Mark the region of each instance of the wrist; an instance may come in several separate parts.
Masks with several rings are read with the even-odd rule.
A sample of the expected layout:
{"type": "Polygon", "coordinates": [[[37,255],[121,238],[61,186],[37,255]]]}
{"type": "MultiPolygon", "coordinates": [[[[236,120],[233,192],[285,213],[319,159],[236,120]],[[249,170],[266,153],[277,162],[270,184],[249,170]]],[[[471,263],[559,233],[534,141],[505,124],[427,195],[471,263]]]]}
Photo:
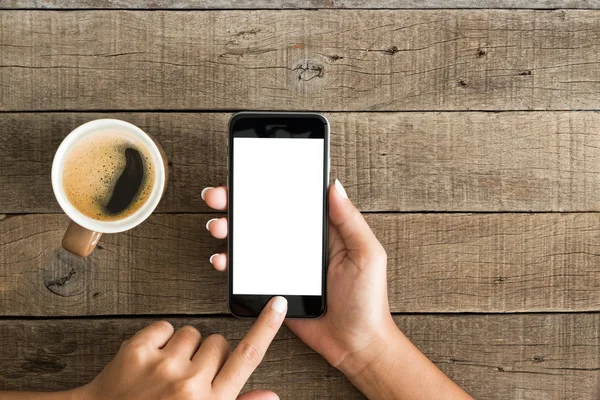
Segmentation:
{"type": "Polygon", "coordinates": [[[71,400],[95,400],[95,399],[90,393],[89,388],[89,384],[83,386],[81,386],[69,391],[68,394],[69,394],[68,399],[71,400]]]}
{"type": "Polygon", "coordinates": [[[396,326],[390,317],[391,324],[373,344],[362,351],[349,354],[340,365],[340,369],[349,379],[367,398],[388,399],[408,398],[439,399],[443,398],[454,399],[473,399],[464,392],[413,345],[410,341],[396,326]],[[414,397],[418,392],[420,396],[414,397]]]}
{"type": "Polygon", "coordinates": [[[402,343],[406,339],[394,322],[390,314],[390,318],[372,334],[372,340],[369,341],[368,345],[356,351],[348,353],[344,359],[337,367],[337,368],[352,381],[360,380],[362,376],[368,375],[370,369],[374,366],[380,367],[388,363],[388,360],[392,360],[400,355],[402,343]]]}

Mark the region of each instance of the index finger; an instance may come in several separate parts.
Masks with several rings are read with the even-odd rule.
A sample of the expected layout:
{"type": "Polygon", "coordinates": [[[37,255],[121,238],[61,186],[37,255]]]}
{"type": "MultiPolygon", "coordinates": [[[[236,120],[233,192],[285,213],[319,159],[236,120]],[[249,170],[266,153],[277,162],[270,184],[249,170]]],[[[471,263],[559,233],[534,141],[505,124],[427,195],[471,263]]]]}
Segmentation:
{"type": "Polygon", "coordinates": [[[232,353],[213,382],[213,387],[218,391],[233,397],[237,395],[242,389],[245,383],[253,372],[261,362],[269,346],[283,322],[287,309],[287,301],[284,297],[278,296],[269,301],[254,324],[232,353]]]}

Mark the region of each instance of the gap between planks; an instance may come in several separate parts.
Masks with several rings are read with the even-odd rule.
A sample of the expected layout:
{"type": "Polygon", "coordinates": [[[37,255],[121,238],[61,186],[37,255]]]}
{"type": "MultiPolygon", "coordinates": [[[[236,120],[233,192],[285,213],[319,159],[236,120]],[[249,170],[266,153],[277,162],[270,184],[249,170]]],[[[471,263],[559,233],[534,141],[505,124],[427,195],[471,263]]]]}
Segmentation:
{"type": "MultiPolygon", "coordinates": [[[[220,319],[227,318],[237,320],[253,320],[256,318],[240,318],[227,313],[197,314],[193,313],[187,314],[178,313],[168,314],[160,314],[141,313],[137,314],[117,314],[95,315],[52,316],[0,316],[0,321],[9,321],[13,322],[26,321],[42,321],[46,320],[59,321],[84,320],[127,320],[150,319],[154,320],[165,319],[193,318],[204,319],[220,319]]],[[[491,316],[545,316],[568,315],[600,314],[600,310],[596,311],[562,311],[528,311],[520,312],[516,311],[506,312],[451,312],[391,312],[391,316],[401,317],[424,316],[455,317],[461,317],[476,316],[480,317],[491,316]]]]}

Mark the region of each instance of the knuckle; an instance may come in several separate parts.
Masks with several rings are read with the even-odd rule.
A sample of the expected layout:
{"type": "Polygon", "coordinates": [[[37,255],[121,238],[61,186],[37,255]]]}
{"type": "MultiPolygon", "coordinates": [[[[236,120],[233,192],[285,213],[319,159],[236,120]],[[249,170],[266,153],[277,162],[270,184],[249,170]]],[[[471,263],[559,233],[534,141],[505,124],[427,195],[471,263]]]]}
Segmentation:
{"type": "Polygon", "coordinates": [[[167,379],[172,378],[178,376],[180,370],[180,366],[177,360],[173,358],[165,358],[159,362],[157,366],[157,371],[160,376],[167,379]]]}
{"type": "Polygon", "coordinates": [[[184,326],[178,330],[178,335],[182,341],[187,342],[185,343],[196,341],[200,336],[200,332],[195,328],[191,326],[187,325],[185,326],[184,326]]]}
{"type": "Polygon", "coordinates": [[[152,325],[152,329],[154,333],[161,332],[173,332],[174,330],[172,324],[167,321],[163,320],[155,322],[152,325]]]}
{"type": "Polygon", "coordinates": [[[147,353],[148,349],[145,345],[138,343],[129,343],[125,348],[125,356],[129,363],[133,366],[140,366],[144,364],[147,358],[147,353]]]}
{"type": "Polygon", "coordinates": [[[180,330],[182,330],[191,333],[189,334],[200,335],[200,333],[198,329],[190,325],[186,325],[180,328],[180,330]]]}
{"type": "Polygon", "coordinates": [[[371,264],[375,264],[379,265],[383,264],[383,265],[387,264],[387,254],[383,247],[380,247],[380,248],[372,252],[368,257],[367,263],[371,264]]]}
{"type": "Polygon", "coordinates": [[[258,365],[262,360],[262,354],[259,348],[255,344],[244,342],[239,343],[239,349],[241,357],[244,362],[249,365],[254,366],[258,365]]]}
{"type": "Polygon", "coordinates": [[[129,339],[124,341],[123,341],[120,346],[120,351],[124,350],[125,349],[130,345],[131,341],[131,339],[129,339]]]}
{"type": "Polygon", "coordinates": [[[192,399],[196,399],[200,394],[200,390],[198,382],[195,380],[190,378],[186,378],[181,380],[176,381],[172,392],[175,396],[175,398],[182,400],[192,399]]]}
{"type": "Polygon", "coordinates": [[[221,349],[225,351],[229,351],[230,347],[230,345],[228,341],[223,335],[218,334],[214,334],[208,337],[206,341],[210,340],[211,344],[215,347],[219,349],[221,349]]]}
{"type": "Polygon", "coordinates": [[[264,322],[264,327],[265,327],[270,331],[274,333],[276,333],[278,330],[278,325],[271,319],[268,320],[264,322]]]}

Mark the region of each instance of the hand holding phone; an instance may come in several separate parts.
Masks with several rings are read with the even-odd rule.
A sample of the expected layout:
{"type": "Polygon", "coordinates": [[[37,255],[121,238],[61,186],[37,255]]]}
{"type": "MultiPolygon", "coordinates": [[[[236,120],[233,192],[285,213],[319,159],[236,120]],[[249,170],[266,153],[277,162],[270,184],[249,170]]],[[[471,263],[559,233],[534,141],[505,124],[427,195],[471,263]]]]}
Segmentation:
{"type": "MultiPolygon", "coordinates": [[[[286,324],[298,337],[346,375],[368,398],[393,399],[397,398],[414,399],[468,399],[472,398],[447,377],[405,337],[395,324],[389,310],[387,294],[386,271],[387,257],[383,248],[360,213],[348,198],[342,185],[337,181],[329,190],[329,230],[328,251],[329,257],[327,311],[320,319],[287,319],[286,324]]],[[[227,189],[222,186],[204,191],[204,198],[209,206],[221,210],[226,208],[227,189]]],[[[227,225],[224,218],[210,224],[209,229],[214,236],[222,238],[227,235],[227,225]]],[[[220,271],[226,269],[226,254],[219,254],[212,257],[213,266],[220,271]]]]}
{"type": "MultiPolygon", "coordinates": [[[[388,303],[386,271],[387,257],[385,251],[360,213],[348,198],[342,184],[337,181],[328,190],[329,209],[328,267],[327,280],[327,311],[321,318],[301,320],[288,319],[285,324],[302,340],[321,355],[331,364],[350,376],[355,375],[359,371],[378,353],[383,349],[387,349],[399,331],[391,316],[388,303]]],[[[208,206],[218,210],[225,210],[227,206],[227,190],[224,186],[204,190],[203,196],[208,206]]],[[[221,218],[209,224],[208,228],[212,235],[218,238],[225,238],[228,233],[225,218],[221,218]]],[[[212,256],[212,263],[216,270],[225,271],[227,263],[227,255],[223,253],[212,256]]],[[[268,216],[265,218],[277,218],[277,216],[268,216]]],[[[287,259],[282,259],[280,263],[285,263],[287,259]]]]}

